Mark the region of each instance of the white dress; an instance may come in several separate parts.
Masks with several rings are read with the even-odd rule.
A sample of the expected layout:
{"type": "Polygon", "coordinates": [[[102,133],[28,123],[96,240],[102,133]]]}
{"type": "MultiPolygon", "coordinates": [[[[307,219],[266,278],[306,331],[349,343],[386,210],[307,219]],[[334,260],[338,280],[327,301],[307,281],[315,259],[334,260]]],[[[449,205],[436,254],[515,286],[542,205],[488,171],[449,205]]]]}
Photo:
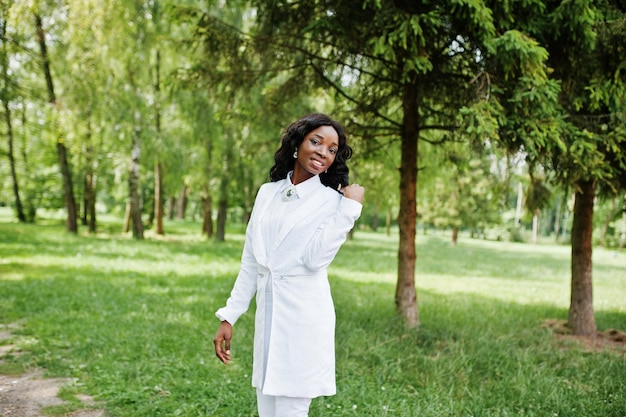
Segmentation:
{"type": "Polygon", "coordinates": [[[299,198],[284,202],[283,191],[292,184],[289,179],[265,184],[259,190],[247,229],[240,270],[226,305],[215,313],[217,317],[234,325],[239,317],[247,310],[252,297],[256,294],[256,305],[252,385],[267,395],[310,398],[336,394],[334,341],[335,333],[335,313],[326,269],[333,259],[360,215],[362,205],[321,184],[318,175],[296,186],[299,198]]]}

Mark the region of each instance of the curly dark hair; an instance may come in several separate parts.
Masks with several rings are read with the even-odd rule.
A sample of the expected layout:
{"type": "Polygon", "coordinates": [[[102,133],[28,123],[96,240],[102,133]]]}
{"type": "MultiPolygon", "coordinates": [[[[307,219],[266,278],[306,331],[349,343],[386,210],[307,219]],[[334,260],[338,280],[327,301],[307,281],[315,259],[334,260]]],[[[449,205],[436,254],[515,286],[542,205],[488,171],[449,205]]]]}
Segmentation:
{"type": "Polygon", "coordinates": [[[304,116],[291,124],[283,134],[280,148],[275,152],[274,157],[275,164],[270,170],[270,178],[273,182],[285,179],[289,171],[293,170],[295,161],[293,157],[293,153],[300,145],[308,133],[322,126],[332,126],[337,133],[339,142],[337,151],[334,162],[327,170],[327,172],[320,174],[320,179],[323,184],[336,190],[349,184],[349,169],[346,162],[352,155],[352,148],[347,145],[347,139],[342,126],[336,121],[324,114],[318,113],[312,113],[304,116]]]}

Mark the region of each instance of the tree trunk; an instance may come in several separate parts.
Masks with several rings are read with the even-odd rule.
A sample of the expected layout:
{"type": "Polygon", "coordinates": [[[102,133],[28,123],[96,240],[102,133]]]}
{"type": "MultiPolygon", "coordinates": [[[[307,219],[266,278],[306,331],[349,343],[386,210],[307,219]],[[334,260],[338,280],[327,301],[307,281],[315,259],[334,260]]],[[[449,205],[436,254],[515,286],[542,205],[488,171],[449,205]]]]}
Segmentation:
{"type": "Polygon", "coordinates": [[[225,232],[227,216],[227,209],[228,205],[226,197],[220,197],[218,204],[217,224],[217,228],[216,232],[215,237],[217,241],[225,241],[225,232]]]}
{"type": "Polygon", "coordinates": [[[63,142],[63,138],[60,134],[57,141],[57,153],[62,175],[65,201],[67,211],[66,230],[73,233],[78,233],[78,222],[77,224],[78,213],[73,190],[73,182],[68,162],[67,149],[63,142]]]}
{"type": "Polygon", "coordinates": [[[555,241],[558,242],[561,225],[562,209],[563,209],[562,205],[563,199],[559,199],[556,201],[555,218],[554,225],[553,232],[554,230],[555,241]]]}
{"type": "MultiPolygon", "coordinates": [[[[164,234],[163,221],[163,166],[158,156],[156,157],[154,169],[154,216],[156,220],[156,232],[159,236],[164,234]]],[[[158,145],[161,145],[161,94],[160,83],[161,59],[160,50],[156,49],[155,66],[155,78],[153,83],[155,95],[155,128],[158,140],[158,145]]]]}
{"type": "Polygon", "coordinates": [[[230,178],[232,153],[233,141],[232,133],[229,129],[226,133],[226,142],[224,148],[224,154],[222,160],[222,167],[219,190],[218,208],[216,234],[215,237],[217,241],[225,241],[225,232],[227,216],[228,202],[228,186],[230,178]]]}
{"type": "Polygon", "coordinates": [[[85,218],[89,233],[96,233],[96,176],[94,172],[92,136],[91,119],[87,119],[87,128],[85,154],[86,159],[85,163],[86,167],[85,178],[85,218]]]}
{"type": "Polygon", "coordinates": [[[86,173],[85,180],[85,208],[87,224],[89,233],[96,233],[97,229],[96,204],[96,184],[97,180],[92,168],[86,173]]]}
{"type": "Polygon", "coordinates": [[[531,240],[534,245],[538,242],[539,224],[539,216],[540,212],[539,210],[535,210],[533,214],[532,225],[532,235],[531,240]]]}
{"type": "Polygon", "coordinates": [[[575,195],[574,210],[572,230],[571,289],[571,300],[568,319],[568,325],[575,335],[595,335],[596,329],[593,306],[592,289],[592,246],[593,216],[595,192],[595,184],[593,180],[578,181],[578,189],[575,195]]]}
{"type": "Polygon", "coordinates": [[[6,49],[6,19],[0,20],[0,40],[2,43],[2,52],[0,56],[3,60],[0,63],[2,70],[2,78],[4,81],[4,89],[2,97],[5,118],[8,143],[8,151],[7,155],[9,160],[11,174],[13,193],[14,193],[16,214],[19,222],[24,223],[27,221],[20,196],[19,185],[15,162],[14,141],[12,125],[12,115],[9,103],[9,98],[7,92],[9,87],[7,85],[9,78],[8,65],[8,57],[6,49]]]}
{"type": "MultiPolygon", "coordinates": [[[[27,222],[35,222],[37,207],[35,202],[31,193],[27,192],[20,196],[24,197],[22,201],[27,222]]],[[[24,167],[23,169],[25,178],[33,178],[32,171],[28,156],[28,145],[24,134],[22,136],[22,141],[20,149],[20,154],[24,167]]],[[[21,113],[21,118],[22,126],[28,125],[26,105],[22,100],[21,113]]]]}
{"type": "Polygon", "coordinates": [[[154,166],[154,214],[156,221],[156,232],[159,236],[164,234],[163,221],[163,185],[162,181],[163,171],[163,164],[157,159],[154,166]]]}
{"type": "MultiPolygon", "coordinates": [[[[78,215],[73,189],[73,183],[68,162],[68,152],[63,141],[64,137],[56,121],[55,125],[57,140],[57,154],[63,181],[63,185],[65,204],[67,215],[66,227],[69,232],[77,233],[78,229],[77,219],[78,215]]],[[[54,107],[56,104],[56,99],[47,50],[45,39],[45,33],[43,29],[42,19],[39,15],[35,15],[35,22],[43,69],[47,87],[49,101],[54,107]]]]}
{"type": "Polygon", "coordinates": [[[624,194],[624,198],[622,208],[622,230],[620,234],[619,244],[618,246],[619,250],[625,249],[624,248],[624,244],[626,244],[626,194],[624,194]]]}
{"type": "Polygon", "coordinates": [[[212,207],[212,199],[209,193],[208,186],[205,191],[205,195],[202,199],[203,215],[202,234],[206,234],[209,238],[213,236],[214,230],[213,230],[212,207]]]}
{"type": "Polygon", "coordinates": [[[374,205],[373,210],[373,212],[371,222],[371,227],[372,231],[377,231],[377,230],[379,226],[379,210],[378,205],[374,205]]]}
{"type": "Polygon", "coordinates": [[[415,272],[416,252],[415,248],[417,211],[416,206],[417,172],[418,141],[419,133],[418,106],[418,98],[416,77],[413,81],[405,85],[403,96],[403,116],[401,138],[400,194],[400,206],[398,218],[399,232],[398,267],[398,277],[395,296],[395,302],[398,311],[406,321],[409,327],[417,327],[419,323],[419,318],[415,285],[415,272]]]}
{"type": "MultiPolygon", "coordinates": [[[[561,241],[566,241],[568,232],[568,228],[567,226],[569,222],[571,210],[570,211],[569,207],[573,207],[573,203],[575,199],[575,194],[573,193],[569,197],[565,194],[563,202],[564,200],[563,206],[564,204],[563,216],[561,230],[561,241]],[[566,201],[570,200],[572,203],[570,204],[566,201]]],[[[570,233],[571,235],[571,230],[570,233]]]]}
{"type": "Polygon", "coordinates": [[[136,125],[132,136],[131,155],[129,170],[129,201],[130,209],[129,216],[132,226],[133,237],[140,240],[144,238],[143,234],[142,211],[139,190],[139,180],[140,158],[141,145],[140,142],[141,129],[139,125],[139,116],[137,113],[135,116],[136,121],[136,125]]]}
{"type": "Polygon", "coordinates": [[[209,184],[212,176],[212,166],[213,144],[210,137],[205,137],[204,143],[206,154],[206,162],[204,166],[204,171],[205,181],[204,190],[202,198],[202,213],[203,217],[202,228],[202,234],[206,234],[208,238],[213,237],[214,232],[212,215],[213,213],[213,200],[209,184]]]}
{"type": "Polygon", "coordinates": [[[517,191],[517,199],[514,224],[515,227],[519,227],[521,222],[522,211],[523,205],[523,186],[521,182],[518,182],[517,191]]]}
{"type": "Polygon", "coordinates": [[[177,202],[178,202],[177,207],[177,217],[181,220],[185,218],[187,205],[188,201],[187,192],[188,194],[188,186],[185,184],[181,190],[177,202]]]}
{"type": "Polygon", "coordinates": [[[8,157],[10,165],[11,176],[13,185],[13,190],[15,201],[15,206],[16,212],[19,222],[25,223],[27,219],[23,209],[22,202],[20,197],[19,186],[15,164],[14,151],[14,142],[11,118],[11,112],[7,101],[3,100],[7,128],[8,146],[8,157]]]}
{"type": "Polygon", "coordinates": [[[127,233],[130,231],[131,219],[131,209],[130,200],[126,203],[124,219],[123,233],[127,233]]]}
{"type": "Polygon", "coordinates": [[[167,218],[168,220],[172,220],[176,217],[175,216],[176,198],[174,196],[170,196],[168,197],[167,208],[167,218]]]}
{"type": "Polygon", "coordinates": [[[456,246],[458,242],[458,235],[459,229],[457,226],[453,226],[452,229],[451,245],[456,246]]]}

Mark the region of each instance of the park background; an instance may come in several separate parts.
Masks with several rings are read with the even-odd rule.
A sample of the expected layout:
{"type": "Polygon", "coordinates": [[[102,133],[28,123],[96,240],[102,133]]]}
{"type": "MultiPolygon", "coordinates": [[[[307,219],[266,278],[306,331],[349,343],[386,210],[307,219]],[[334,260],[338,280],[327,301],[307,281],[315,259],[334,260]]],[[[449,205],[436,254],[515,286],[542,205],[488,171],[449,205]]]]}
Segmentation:
{"type": "MultiPolygon", "coordinates": [[[[346,391],[319,403],[313,413],[373,415],[624,415],[624,351],[590,345],[592,354],[573,345],[565,349],[549,335],[569,332],[593,341],[626,329],[625,304],[626,179],[623,74],[626,63],[625,7],[617,1],[284,1],[174,2],[154,1],[0,1],[0,98],[3,118],[0,167],[2,324],[17,324],[14,341],[27,353],[8,357],[2,366],[8,373],[40,366],[52,374],[77,377],[76,391],[86,390],[103,400],[111,415],[251,415],[245,360],[227,375],[210,361],[206,343],[212,336],[212,312],[226,297],[235,272],[242,236],[258,187],[265,181],[284,127],[309,111],[325,111],[346,126],[354,152],[350,177],[368,189],[363,214],[334,269],[338,314],[347,319],[337,351],[347,359],[337,371],[346,391]],[[171,294],[189,292],[187,304],[171,294]]],[[[244,341],[252,330],[244,322],[240,327],[244,341]]]]}

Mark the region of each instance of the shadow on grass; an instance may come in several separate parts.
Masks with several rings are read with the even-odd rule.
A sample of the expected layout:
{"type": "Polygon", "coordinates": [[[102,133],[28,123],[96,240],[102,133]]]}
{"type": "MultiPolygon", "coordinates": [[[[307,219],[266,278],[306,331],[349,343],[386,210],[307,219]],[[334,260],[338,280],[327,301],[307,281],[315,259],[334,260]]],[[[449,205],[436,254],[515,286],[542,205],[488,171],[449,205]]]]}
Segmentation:
{"type": "MultiPolygon", "coordinates": [[[[626,384],[622,375],[626,365],[624,349],[591,354],[575,343],[559,342],[543,324],[547,319],[567,317],[567,311],[548,304],[524,305],[503,302],[492,298],[462,293],[443,295],[436,292],[422,291],[418,294],[421,322],[418,330],[408,330],[396,314],[393,304],[394,286],[381,283],[357,283],[336,276],[332,281],[338,316],[337,339],[337,360],[339,395],[316,405],[319,415],[324,415],[324,408],[367,410],[365,415],[383,415],[390,410],[399,415],[571,415],[618,416],[626,412],[626,384]]],[[[597,322],[615,328],[626,325],[626,313],[604,311],[597,314],[597,322]]]]}

